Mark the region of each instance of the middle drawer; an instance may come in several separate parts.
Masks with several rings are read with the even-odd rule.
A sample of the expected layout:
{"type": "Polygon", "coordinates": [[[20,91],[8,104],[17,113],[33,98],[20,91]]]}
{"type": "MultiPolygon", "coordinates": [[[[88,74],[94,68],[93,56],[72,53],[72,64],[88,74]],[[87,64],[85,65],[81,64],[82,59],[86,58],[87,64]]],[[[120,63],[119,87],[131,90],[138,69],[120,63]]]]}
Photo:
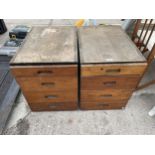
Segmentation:
{"type": "Polygon", "coordinates": [[[25,95],[28,102],[35,103],[40,103],[45,102],[43,103],[62,102],[73,102],[77,101],[77,92],[75,91],[65,91],[67,92],[59,91],[49,91],[47,92],[27,92],[25,93],[24,91],[24,95],[25,95]]]}
{"type": "Polygon", "coordinates": [[[131,89],[135,88],[140,78],[139,76],[135,76],[131,75],[133,76],[106,76],[90,77],[82,77],[81,82],[81,89],[84,90],[99,90],[108,89],[106,88],[111,89],[109,88],[115,89],[113,88],[118,89],[131,89]]]}
{"type": "Polygon", "coordinates": [[[16,79],[18,83],[19,83],[21,87],[24,92],[31,91],[52,91],[50,90],[55,91],[77,91],[77,77],[17,77],[16,79]]]}
{"type": "Polygon", "coordinates": [[[122,90],[124,89],[120,90],[119,89],[117,90],[107,89],[105,90],[82,90],[81,93],[81,100],[82,102],[86,102],[90,101],[88,102],[98,101],[100,102],[105,101],[103,102],[108,101],[114,101],[114,103],[117,99],[117,101],[120,100],[127,100],[130,96],[132,94],[132,90],[122,90]]]}

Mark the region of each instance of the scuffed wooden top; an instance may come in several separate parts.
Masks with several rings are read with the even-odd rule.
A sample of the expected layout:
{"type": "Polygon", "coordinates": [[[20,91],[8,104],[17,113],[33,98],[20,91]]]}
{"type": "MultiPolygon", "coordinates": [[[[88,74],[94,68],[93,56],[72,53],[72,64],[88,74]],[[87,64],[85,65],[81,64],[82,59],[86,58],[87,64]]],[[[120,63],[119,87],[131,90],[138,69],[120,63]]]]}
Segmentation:
{"type": "Polygon", "coordinates": [[[76,30],[72,27],[33,27],[32,30],[27,37],[24,44],[23,45],[20,49],[16,56],[12,59],[11,64],[21,64],[50,63],[76,63],[77,61],[77,49],[76,30]]]}
{"type": "Polygon", "coordinates": [[[79,42],[80,55],[81,63],[105,63],[134,62],[145,62],[145,58],[143,56],[134,44],[123,30],[118,26],[99,26],[97,27],[85,27],[81,28],[78,30],[79,42]]]}

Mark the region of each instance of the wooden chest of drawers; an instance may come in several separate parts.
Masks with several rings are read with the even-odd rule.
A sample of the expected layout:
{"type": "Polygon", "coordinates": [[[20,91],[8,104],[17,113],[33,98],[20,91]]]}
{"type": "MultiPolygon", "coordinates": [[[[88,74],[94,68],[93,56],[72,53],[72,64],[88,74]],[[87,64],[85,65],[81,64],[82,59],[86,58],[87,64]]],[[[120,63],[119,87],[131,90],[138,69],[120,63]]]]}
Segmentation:
{"type": "Polygon", "coordinates": [[[78,70],[77,45],[76,30],[72,27],[34,27],[23,45],[20,50],[11,62],[11,70],[16,79],[19,84],[24,95],[30,106],[33,111],[37,111],[64,110],[72,110],[77,109],[78,105],[78,70]]]}
{"type": "Polygon", "coordinates": [[[125,107],[128,101],[139,81],[144,71],[147,64],[145,59],[123,30],[118,26],[105,26],[103,27],[86,27],[78,29],[79,45],[79,49],[80,61],[81,67],[80,65],[81,74],[80,85],[81,89],[80,94],[80,105],[81,109],[119,109],[125,107]]]}

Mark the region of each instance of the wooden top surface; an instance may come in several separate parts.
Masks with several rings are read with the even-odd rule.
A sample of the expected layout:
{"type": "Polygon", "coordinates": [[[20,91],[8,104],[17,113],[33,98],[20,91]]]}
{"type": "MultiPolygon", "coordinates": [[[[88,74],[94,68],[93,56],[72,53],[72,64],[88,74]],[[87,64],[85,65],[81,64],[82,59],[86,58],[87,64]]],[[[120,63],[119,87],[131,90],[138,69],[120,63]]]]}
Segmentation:
{"type": "Polygon", "coordinates": [[[12,60],[10,64],[35,64],[54,63],[76,63],[77,61],[77,47],[76,30],[72,27],[66,27],[62,26],[64,27],[33,27],[32,30],[26,38],[25,42],[21,47],[19,51],[12,60]]]}
{"type": "Polygon", "coordinates": [[[144,57],[131,40],[127,35],[121,28],[120,26],[100,26],[96,27],[85,27],[79,28],[78,32],[79,40],[80,57],[81,63],[106,63],[135,62],[144,62],[146,61],[144,57]]]}

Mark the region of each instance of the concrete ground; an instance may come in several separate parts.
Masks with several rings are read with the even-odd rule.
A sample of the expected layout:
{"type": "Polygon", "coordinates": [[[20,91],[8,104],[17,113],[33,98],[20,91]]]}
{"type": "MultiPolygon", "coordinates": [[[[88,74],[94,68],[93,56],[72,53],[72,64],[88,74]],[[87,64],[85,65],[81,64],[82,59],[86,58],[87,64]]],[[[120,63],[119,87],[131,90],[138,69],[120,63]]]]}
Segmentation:
{"type": "MultiPolygon", "coordinates": [[[[19,94],[17,98],[16,102],[5,130],[2,134],[25,134],[36,135],[45,134],[43,135],[52,134],[103,134],[107,135],[116,134],[155,134],[155,117],[148,116],[149,111],[155,104],[155,86],[152,86],[136,92],[133,94],[128,103],[126,108],[121,110],[108,110],[80,111],[82,110],[74,111],[69,111],[47,112],[31,112],[25,99],[21,92],[19,94]]],[[[38,20],[6,20],[6,23],[10,25],[13,24],[20,24],[22,23],[30,25],[71,25],[76,21],[70,20],[44,20],[46,21],[38,20]]],[[[120,20],[100,20],[96,21],[100,23],[113,24],[121,24],[120,20]]],[[[148,73],[143,81],[147,81],[149,75],[148,73]]]]}

